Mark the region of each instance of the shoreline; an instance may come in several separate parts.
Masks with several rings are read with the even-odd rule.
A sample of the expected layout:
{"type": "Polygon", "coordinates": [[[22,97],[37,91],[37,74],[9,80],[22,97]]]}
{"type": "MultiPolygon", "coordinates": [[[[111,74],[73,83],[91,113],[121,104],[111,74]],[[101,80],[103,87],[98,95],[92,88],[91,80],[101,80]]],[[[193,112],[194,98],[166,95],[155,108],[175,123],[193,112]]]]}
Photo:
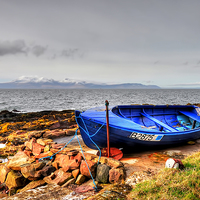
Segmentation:
{"type": "MultiPolygon", "coordinates": [[[[0,126],[0,143],[8,142],[5,148],[0,148],[0,156],[4,155],[5,157],[14,156],[17,152],[21,150],[25,143],[33,138],[43,138],[44,135],[47,140],[52,140],[52,142],[56,141],[58,143],[58,147],[60,143],[64,143],[67,141],[62,141],[62,137],[67,138],[68,141],[75,134],[76,124],[73,110],[68,110],[64,111],[46,111],[26,113],[18,113],[14,114],[8,111],[0,112],[0,119],[1,117],[0,126]]],[[[190,145],[185,145],[157,150],[148,150],[140,152],[130,152],[125,154],[121,161],[124,167],[126,173],[126,177],[124,181],[125,185],[120,186],[126,191],[124,194],[126,196],[136,184],[148,179],[152,177],[157,174],[159,170],[164,168],[166,159],[171,158],[175,158],[182,159],[200,150],[200,141],[197,140],[196,142],[190,145]]],[[[103,194],[107,190],[113,190],[112,188],[116,184],[107,184],[107,185],[100,186],[104,188],[97,194],[97,196],[103,194]]],[[[80,152],[80,148],[78,143],[75,139],[68,147],[68,149],[76,149],[80,152]]],[[[92,153],[92,155],[96,154],[96,150],[92,150],[85,146],[82,140],[81,141],[85,153],[92,153]]],[[[60,195],[70,195],[72,191],[70,190],[69,194],[65,194],[62,188],[56,188],[60,191],[60,195]]],[[[87,192],[81,195],[85,195],[85,198],[89,198],[92,192],[87,192]]],[[[115,191],[117,192],[121,191],[116,188],[115,191]]],[[[70,198],[74,197],[72,194],[70,198]]],[[[107,194],[108,197],[111,194],[107,194]]],[[[78,195],[80,198],[80,193],[78,195]]],[[[81,136],[78,137],[81,139],[81,136]]],[[[20,193],[15,195],[22,194],[20,193]]]]}

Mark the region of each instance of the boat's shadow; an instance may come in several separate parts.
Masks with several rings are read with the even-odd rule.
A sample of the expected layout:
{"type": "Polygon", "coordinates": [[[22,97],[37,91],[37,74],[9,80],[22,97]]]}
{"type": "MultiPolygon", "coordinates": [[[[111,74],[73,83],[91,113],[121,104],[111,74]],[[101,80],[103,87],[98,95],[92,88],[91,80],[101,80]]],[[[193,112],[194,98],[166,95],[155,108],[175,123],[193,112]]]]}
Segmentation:
{"type": "Polygon", "coordinates": [[[183,143],[179,144],[168,145],[162,146],[153,146],[149,147],[151,146],[146,147],[142,146],[141,148],[141,146],[137,146],[132,148],[128,147],[130,148],[125,148],[121,149],[123,148],[119,149],[125,154],[136,153],[140,153],[150,151],[165,151],[170,149],[183,148],[187,146],[191,146],[187,143],[183,143]]]}

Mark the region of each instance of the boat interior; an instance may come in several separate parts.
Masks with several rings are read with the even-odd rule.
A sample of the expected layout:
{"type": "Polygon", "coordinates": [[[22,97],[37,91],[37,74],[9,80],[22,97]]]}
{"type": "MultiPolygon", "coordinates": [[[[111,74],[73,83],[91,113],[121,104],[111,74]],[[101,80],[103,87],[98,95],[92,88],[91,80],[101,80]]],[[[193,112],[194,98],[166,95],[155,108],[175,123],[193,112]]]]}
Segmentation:
{"type": "Polygon", "coordinates": [[[161,132],[173,132],[184,131],[193,129],[200,128],[200,108],[192,106],[137,106],[133,106],[129,105],[131,106],[117,106],[112,109],[112,112],[120,117],[130,120],[140,125],[142,127],[140,128],[149,129],[153,129],[157,130],[161,132]]]}

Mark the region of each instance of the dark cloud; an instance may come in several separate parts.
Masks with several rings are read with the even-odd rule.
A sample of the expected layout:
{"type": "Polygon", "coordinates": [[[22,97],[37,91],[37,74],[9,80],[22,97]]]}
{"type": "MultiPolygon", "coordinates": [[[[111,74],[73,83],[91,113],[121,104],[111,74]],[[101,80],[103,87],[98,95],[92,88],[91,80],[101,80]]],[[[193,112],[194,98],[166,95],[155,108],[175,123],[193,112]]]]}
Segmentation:
{"type": "Polygon", "coordinates": [[[40,45],[35,45],[32,49],[32,53],[37,57],[42,56],[40,55],[44,54],[47,49],[47,45],[46,47],[44,47],[40,45]]]}
{"type": "Polygon", "coordinates": [[[69,58],[73,58],[77,56],[80,57],[81,53],[80,55],[79,49],[75,48],[76,49],[64,49],[61,54],[61,55],[69,58]]]}
{"type": "Polygon", "coordinates": [[[15,40],[13,41],[1,41],[0,44],[0,56],[2,56],[12,54],[12,55],[17,54],[27,54],[29,49],[26,45],[24,41],[25,40],[15,40]]]}

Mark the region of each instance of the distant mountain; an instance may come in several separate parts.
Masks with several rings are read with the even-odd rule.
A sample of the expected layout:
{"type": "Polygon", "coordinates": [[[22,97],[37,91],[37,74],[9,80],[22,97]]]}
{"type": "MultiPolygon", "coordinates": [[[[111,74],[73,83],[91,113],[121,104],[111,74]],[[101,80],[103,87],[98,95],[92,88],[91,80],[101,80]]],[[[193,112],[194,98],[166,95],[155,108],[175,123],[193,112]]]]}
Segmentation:
{"type": "Polygon", "coordinates": [[[13,81],[5,83],[0,83],[0,88],[3,89],[157,89],[161,88],[155,85],[145,85],[138,83],[134,83],[114,84],[94,83],[92,83],[84,81],[80,81],[69,79],[67,78],[61,81],[58,81],[53,79],[49,79],[41,77],[25,77],[23,76],[13,81]]]}

